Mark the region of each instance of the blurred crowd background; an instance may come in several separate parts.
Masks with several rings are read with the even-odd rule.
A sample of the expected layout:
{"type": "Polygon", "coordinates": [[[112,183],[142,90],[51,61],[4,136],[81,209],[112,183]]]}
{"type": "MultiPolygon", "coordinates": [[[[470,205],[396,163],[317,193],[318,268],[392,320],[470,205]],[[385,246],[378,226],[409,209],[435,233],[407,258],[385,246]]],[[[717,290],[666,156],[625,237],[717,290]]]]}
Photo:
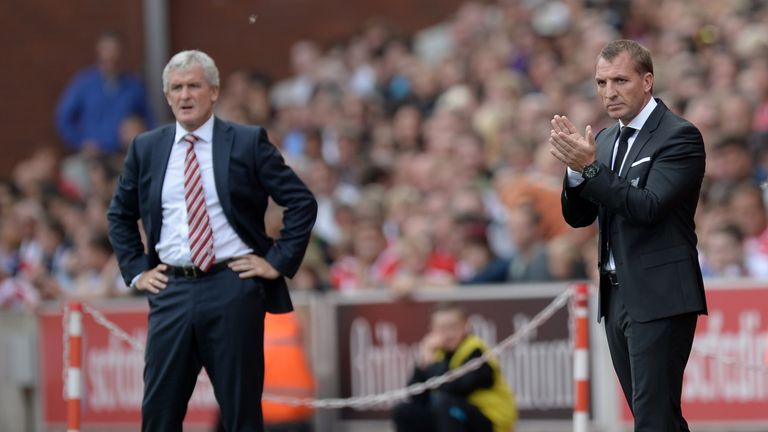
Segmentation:
{"type": "MultiPolygon", "coordinates": [[[[404,297],[414,288],[561,280],[595,278],[596,267],[596,229],[571,230],[562,220],[559,201],[564,167],[549,154],[547,140],[553,114],[565,114],[581,129],[590,124],[597,129],[610,125],[595,94],[594,66],[599,49],[610,40],[629,37],[649,47],[655,59],[655,96],[700,128],[707,147],[707,170],[697,215],[700,258],[706,277],[768,277],[768,223],[763,185],[768,177],[768,5],[762,1],[681,0],[586,1],[499,0],[494,2],[466,2],[447,21],[408,34],[386,20],[367,21],[356,34],[330,45],[307,39],[296,42],[290,50],[292,76],[278,77],[245,66],[224,74],[216,115],[222,119],[267,127],[270,139],[316,195],[320,210],[312,242],[299,274],[290,282],[292,289],[319,292],[389,289],[404,297]]],[[[125,152],[135,135],[159,124],[163,113],[152,112],[144,79],[120,66],[125,52],[120,35],[107,32],[94,41],[94,63],[73,76],[50,111],[63,145],[39,148],[15,166],[10,177],[0,180],[0,308],[34,309],[42,300],[68,298],[90,299],[133,295],[122,282],[106,233],[106,212],[125,152]]],[[[267,223],[274,236],[280,232],[280,209],[273,205],[267,223]]]]}

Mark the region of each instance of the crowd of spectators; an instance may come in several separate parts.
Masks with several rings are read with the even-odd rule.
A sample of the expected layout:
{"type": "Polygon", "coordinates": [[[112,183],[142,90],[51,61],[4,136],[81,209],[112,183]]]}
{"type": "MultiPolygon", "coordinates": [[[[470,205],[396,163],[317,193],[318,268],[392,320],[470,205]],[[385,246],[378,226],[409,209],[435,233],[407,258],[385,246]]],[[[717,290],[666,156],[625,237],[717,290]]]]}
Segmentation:
{"type": "MultiPolygon", "coordinates": [[[[295,290],[351,292],[370,289],[389,289],[406,296],[413,288],[565,280],[596,277],[596,229],[574,230],[563,223],[559,201],[564,169],[548,152],[549,121],[555,113],[566,114],[581,129],[590,123],[596,131],[610,124],[595,96],[594,63],[601,46],[616,38],[632,38],[649,47],[655,59],[654,95],[701,129],[707,148],[707,171],[697,214],[700,260],[706,277],[768,277],[768,219],[762,185],[768,177],[768,8],[760,1],[677,0],[577,1],[500,0],[464,3],[448,21],[407,36],[386,21],[369,21],[359,33],[326,48],[308,39],[295,44],[290,53],[293,76],[277,81],[245,66],[224,76],[217,114],[222,119],[266,126],[271,140],[317,196],[319,211],[314,237],[300,272],[290,283],[295,290]]],[[[126,295],[105,233],[105,212],[126,146],[149,122],[142,112],[129,112],[120,124],[117,143],[94,150],[94,145],[63,159],[50,149],[41,150],[19,164],[12,177],[0,185],[0,305],[34,304],[45,298],[126,295]]],[[[280,209],[274,206],[266,222],[274,236],[279,232],[280,209]]]]}

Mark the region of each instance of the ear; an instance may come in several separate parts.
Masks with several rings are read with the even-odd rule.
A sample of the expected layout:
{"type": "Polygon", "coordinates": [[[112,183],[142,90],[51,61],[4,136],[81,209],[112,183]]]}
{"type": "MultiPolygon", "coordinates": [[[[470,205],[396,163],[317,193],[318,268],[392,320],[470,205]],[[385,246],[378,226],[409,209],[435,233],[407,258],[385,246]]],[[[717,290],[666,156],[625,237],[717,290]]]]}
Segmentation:
{"type": "Polygon", "coordinates": [[[650,72],[646,72],[644,76],[643,77],[643,85],[645,92],[649,93],[652,91],[653,87],[654,75],[650,72]]]}

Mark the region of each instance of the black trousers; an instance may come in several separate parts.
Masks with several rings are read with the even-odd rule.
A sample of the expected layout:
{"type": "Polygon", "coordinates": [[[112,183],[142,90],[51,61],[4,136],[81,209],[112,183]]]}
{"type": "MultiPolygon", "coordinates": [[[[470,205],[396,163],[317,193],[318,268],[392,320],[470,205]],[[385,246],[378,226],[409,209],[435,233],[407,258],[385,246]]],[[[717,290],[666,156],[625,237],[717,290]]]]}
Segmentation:
{"type": "Polygon", "coordinates": [[[612,361],[626,399],[635,419],[634,428],[635,432],[689,432],[689,427],[681,412],[681,396],[684,370],[691,351],[698,315],[694,313],[680,315],[648,322],[638,322],[629,317],[619,294],[620,286],[608,286],[609,306],[606,314],[605,328],[612,361]]]}
{"type": "Polygon", "coordinates": [[[394,407],[392,414],[396,432],[493,432],[493,426],[489,419],[475,406],[468,403],[465,399],[434,391],[429,398],[429,403],[405,402],[394,407]]]}
{"type": "Polygon", "coordinates": [[[181,432],[188,402],[195,386],[201,367],[205,367],[213,385],[215,396],[220,407],[223,425],[228,432],[263,432],[261,404],[264,369],[263,337],[264,329],[264,288],[259,279],[240,279],[236,272],[226,269],[214,274],[194,279],[171,277],[166,289],[157,294],[147,294],[150,307],[144,375],[145,386],[142,407],[142,432],[181,432]]]}

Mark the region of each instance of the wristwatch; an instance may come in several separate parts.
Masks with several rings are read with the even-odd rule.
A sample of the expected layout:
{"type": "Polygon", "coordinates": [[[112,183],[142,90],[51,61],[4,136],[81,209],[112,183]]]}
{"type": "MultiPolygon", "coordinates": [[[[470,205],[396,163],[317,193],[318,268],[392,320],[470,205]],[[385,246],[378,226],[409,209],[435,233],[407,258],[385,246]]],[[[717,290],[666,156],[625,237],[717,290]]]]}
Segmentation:
{"type": "Polygon", "coordinates": [[[594,162],[584,167],[584,168],[581,173],[583,178],[588,180],[594,178],[599,172],[600,168],[600,164],[596,161],[594,161],[594,162]]]}

